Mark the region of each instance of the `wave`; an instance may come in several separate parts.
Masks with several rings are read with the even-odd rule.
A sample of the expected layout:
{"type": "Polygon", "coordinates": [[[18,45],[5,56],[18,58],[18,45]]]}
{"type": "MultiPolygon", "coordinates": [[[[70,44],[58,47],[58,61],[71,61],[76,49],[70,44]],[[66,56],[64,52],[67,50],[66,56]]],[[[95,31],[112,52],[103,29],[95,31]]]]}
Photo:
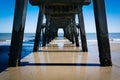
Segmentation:
{"type": "Polygon", "coordinates": [[[97,42],[97,40],[87,40],[87,42],[97,42]]]}
{"type": "MultiPolygon", "coordinates": [[[[120,43],[120,39],[109,39],[110,43],[120,43]]],[[[96,40],[87,40],[87,42],[97,42],[97,38],[96,40]]]]}
{"type": "Polygon", "coordinates": [[[110,39],[109,41],[112,43],[120,43],[120,39],[110,39]]]}
{"type": "Polygon", "coordinates": [[[10,45],[11,41],[12,40],[0,40],[0,45],[10,45]]]}
{"type": "MultiPolygon", "coordinates": [[[[35,39],[24,39],[23,42],[23,44],[34,44],[35,39]]],[[[0,45],[10,45],[11,41],[12,40],[0,40],[0,45]]],[[[112,43],[120,43],[120,39],[110,39],[108,40],[112,43]]],[[[54,41],[59,43],[60,42],[64,42],[69,41],[67,39],[63,40],[65,39],[61,40],[63,39],[59,40],[56,40],[54,41]]],[[[87,40],[87,42],[97,42],[97,40],[95,39],[93,40],[87,40]]],[[[78,41],[81,42],[81,40],[78,41]]],[[[41,40],[41,42],[42,42],[42,41],[41,40]]]]}
{"type": "MultiPolygon", "coordinates": [[[[0,45],[10,45],[11,41],[12,40],[0,40],[0,45]]],[[[30,42],[34,42],[34,39],[25,39],[24,38],[23,43],[28,43],[29,45],[30,42]]]]}
{"type": "MultiPolygon", "coordinates": [[[[110,42],[120,43],[120,39],[109,39],[110,42]]],[[[97,42],[97,38],[96,40],[87,40],[87,42],[97,42]]],[[[80,41],[81,41],[81,40],[80,39],[80,41]]]]}

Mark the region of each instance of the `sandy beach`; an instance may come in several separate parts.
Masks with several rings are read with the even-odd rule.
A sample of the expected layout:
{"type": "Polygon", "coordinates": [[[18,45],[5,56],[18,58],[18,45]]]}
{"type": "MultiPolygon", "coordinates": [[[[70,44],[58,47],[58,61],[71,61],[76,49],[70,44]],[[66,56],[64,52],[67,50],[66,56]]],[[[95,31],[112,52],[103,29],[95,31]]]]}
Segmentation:
{"type": "Polygon", "coordinates": [[[97,42],[89,42],[88,40],[88,52],[82,52],[77,50],[81,50],[81,47],[77,48],[78,47],[73,47],[71,43],[66,40],[67,41],[62,41],[54,40],[47,47],[39,48],[41,49],[37,52],[28,54],[28,55],[21,59],[21,66],[8,68],[0,73],[0,80],[119,80],[120,78],[120,63],[119,65],[120,57],[120,43],[118,43],[110,42],[111,51],[113,67],[100,67],[99,60],[99,56],[97,42]],[[62,45],[59,45],[60,44],[62,45]],[[57,50],[59,51],[56,51],[57,50]]]}

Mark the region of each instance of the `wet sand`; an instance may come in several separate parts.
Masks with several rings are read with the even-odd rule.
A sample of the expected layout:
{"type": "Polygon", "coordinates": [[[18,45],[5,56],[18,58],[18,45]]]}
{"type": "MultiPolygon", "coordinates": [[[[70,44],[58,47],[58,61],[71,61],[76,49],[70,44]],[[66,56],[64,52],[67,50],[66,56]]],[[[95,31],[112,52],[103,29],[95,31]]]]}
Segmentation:
{"type": "Polygon", "coordinates": [[[99,64],[99,56],[97,42],[88,42],[88,52],[81,52],[81,47],[77,48],[78,47],[72,47],[75,45],[71,45],[71,43],[66,40],[64,41],[54,40],[46,47],[40,48],[39,52],[32,53],[28,55],[21,60],[21,66],[12,68],[14,67],[9,68],[4,71],[0,73],[0,80],[120,80],[120,63],[119,65],[120,57],[120,43],[115,43],[111,42],[110,47],[111,47],[111,51],[113,66],[111,67],[100,67],[99,64]]]}

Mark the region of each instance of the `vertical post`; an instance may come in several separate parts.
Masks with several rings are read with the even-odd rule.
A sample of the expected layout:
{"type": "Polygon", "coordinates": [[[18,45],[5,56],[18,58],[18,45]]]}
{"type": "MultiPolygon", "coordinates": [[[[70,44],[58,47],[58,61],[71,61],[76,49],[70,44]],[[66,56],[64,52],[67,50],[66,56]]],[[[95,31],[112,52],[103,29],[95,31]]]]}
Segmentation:
{"type": "Polygon", "coordinates": [[[73,35],[71,27],[71,25],[68,25],[66,28],[67,31],[68,29],[68,38],[74,45],[74,40],[73,42],[74,38],[73,40],[73,35]]]}
{"type": "Polygon", "coordinates": [[[42,30],[43,38],[43,42],[42,47],[45,47],[46,45],[46,27],[44,28],[45,30],[43,32],[42,30]]]}
{"type": "Polygon", "coordinates": [[[79,22],[79,26],[81,37],[82,50],[83,52],[87,52],[88,51],[86,39],[86,35],[84,26],[84,22],[82,10],[82,6],[80,5],[78,5],[78,16],[79,22]]]}
{"type": "Polygon", "coordinates": [[[28,0],[16,0],[15,10],[14,19],[13,25],[12,38],[11,42],[10,51],[8,65],[10,67],[15,67],[19,65],[20,64],[20,60],[22,47],[23,38],[24,30],[25,25],[26,15],[27,8],[28,0]]]}
{"type": "Polygon", "coordinates": [[[77,32],[76,27],[77,29],[76,24],[74,19],[73,24],[74,36],[75,37],[76,47],[79,47],[79,42],[77,32]]]}
{"type": "Polygon", "coordinates": [[[70,40],[70,36],[69,38],[70,33],[69,28],[71,27],[67,26],[65,28],[65,37],[69,40],[70,40]]]}
{"type": "Polygon", "coordinates": [[[45,8],[44,4],[41,4],[40,7],[39,13],[37,26],[35,39],[33,52],[36,52],[38,50],[39,44],[41,33],[42,26],[43,16],[45,8]]]}
{"type": "Polygon", "coordinates": [[[93,0],[94,11],[95,17],[96,26],[97,34],[98,44],[99,48],[99,52],[100,62],[101,66],[112,66],[111,57],[110,52],[110,48],[108,35],[107,22],[106,18],[105,5],[104,0],[93,0]]]}
{"type": "Polygon", "coordinates": [[[70,21],[70,27],[69,25],[70,29],[70,38],[72,42],[73,45],[75,43],[74,38],[74,33],[73,35],[74,30],[73,32],[73,27],[72,18],[70,21]]]}
{"type": "Polygon", "coordinates": [[[46,15],[46,26],[45,30],[46,40],[46,44],[50,43],[49,42],[49,35],[50,29],[49,31],[50,23],[50,15],[46,15]]]}

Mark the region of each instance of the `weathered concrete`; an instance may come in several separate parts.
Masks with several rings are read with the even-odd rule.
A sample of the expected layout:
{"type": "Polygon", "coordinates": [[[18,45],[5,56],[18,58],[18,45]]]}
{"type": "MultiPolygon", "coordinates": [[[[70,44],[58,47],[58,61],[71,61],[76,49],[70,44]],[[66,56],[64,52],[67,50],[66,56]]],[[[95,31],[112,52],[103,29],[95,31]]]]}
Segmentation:
{"type": "Polygon", "coordinates": [[[26,12],[28,1],[29,0],[16,0],[15,10],[14,19],[13,28],[12,35],[11,46],[10,46],[9,61],[8,66],[10,67],[14,67],[19,65],[21,56],[22,45],[23,39],[24,30],[26,17],[26,12]]]}
{"type": "Polygon", "coordinates": [[[106,18],[105,5],[104,0],[93,0],[94,7],[95,19],[96,24],[97,36],[98,41],[99,51],[100,62],[101,66],[112,66],[111,57],[110,50],[109,39],[108,35],[107,22],[106,18]]]}
{"type": "Polygon", "coordinates": [[[40,7],[39,14],[37,26],[35,39],[33,52],[36,52],[38,50],[40,38],[42,25],[43,17],[44,12],[45,8],[44,4],[40,5],[40,7]]]}
{"type": "Polygon", "coordinates": [[[82,50],[83,52],[87,52],[88,50],[87,46],[86,35],[85,31],[84,22],[82,10],[82,6],[80,5],[78,5],[78,14],[79,26],[81,38],[82,50]]]}

